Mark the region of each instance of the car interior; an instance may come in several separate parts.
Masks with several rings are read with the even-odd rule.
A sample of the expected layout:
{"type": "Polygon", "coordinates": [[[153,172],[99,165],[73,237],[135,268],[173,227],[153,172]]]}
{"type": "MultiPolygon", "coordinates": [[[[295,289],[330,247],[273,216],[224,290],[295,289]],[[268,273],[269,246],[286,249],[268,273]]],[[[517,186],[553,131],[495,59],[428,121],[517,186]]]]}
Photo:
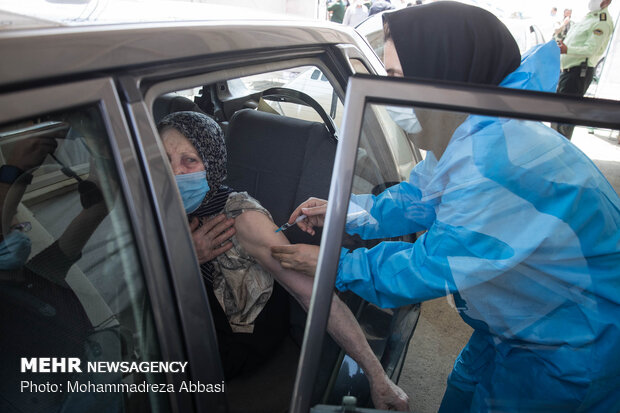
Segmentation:
{"type": "MultiPolygon", "coordinates": [[[[128,217],[122,202],[115,202],[119,197],[117,174],[107,146],[107,134],[97,106],[91,105],[48,114],[2,126],[0,130],[0,165],[10,165],[18,148],[36,139],[54,138],[58,146],[42,162],[22,175],[24,186],[12,185],[2,200],[2,234],[5,239],[13,232],[20,231],[30,240],[29,256],[20,269],[5,264],[0,267],[2,344],[4,363],[9,366],[20,362],[14,355],[36,357],[45,354],[80,358],[87,361],[150,360],[160,357],[147,295],[128,217]],[[75,256],[67,253],[79,245],[79,250],[75,256]],[[103,216],[96,213],[103,203],[103,216]]],[[[108,393],[86,397],[76,394],[66,397],[62,393],[47,392],[33,398],[12,388],[1,388],[0,411],[13,411],[14,405],[29,411],[83,408],[87,410],[106,404],[143,408],[153,405],[145,394],[131,397],[108,393]]],[[[122,375],[118,373],[87,378],[99,383],[120,381],[130,383],[146,379],[161,383],[162,376],[139,373],[122,375]]],[[[38,373],[40,378],[55,381],[60,377],[69,380],[74,377],[69,374],[38,373]]],[[[19,365],[9,371],[19,374],[19,365]]],[[[151,401],[162,397],[157,394],[151,401]]]]}
{"type": "MultiPolygon", "coordinates": [[[[342,114],[340,99],[318,67],[303,67],[247,77],[164,94],[153,100],[153,116],[156,123],[168,113],[183,110],[205,113],[217,122],[225,132],[228,176],[225,184],[237,191],[245,191],[260,202],[271,214],[277,226],[285,223],[295,207],[311,196],[327,199],[338,140],[337,130],[342,114]],[[294,78],[283,85],[282,79],[294,78]]],[[[227,394],[231,411],[242,411],[250,405],[257,411],[284,411],[288,408],[304,331],[306,313],[294,299],[290,298],[290,334],[276,355],[255,372],[227,381],[227,394]],[[268,392],[269,398],[261,397],[268,392]]],[[[357,317],[373,349],[393,379],[397,381],[406,350],[393,336],[394,325],[407,325],[413,332],[419,313],[419,305],[401,309],[381,309],[366,302],[348,291],[339,295],[357,317]]],[[[323,347],[321,365],[313,396],[313,403],[341,404],[343,396],[349,394],[355,386],[366,389],[357,401],[358,406],[370,406],[368,383],[358,366],[348,358],[330,337],[326,336],[323,347]],[[357,370],[346,374],[352,364],[357,370]]],[[[365,146],[359,151],[353,191],[357,193],[379,193],[386,187],[385,174],[368,153],[377,150],[364,135],[365,146]]],[[[294,226],[285,233],[291,243],[320,244],[321,232],[311,237],[294,226]]],[[[345,240],[351,246],[370,246],[379,241],[367,242],[355,237],[345,240]]],[[[365,121],[378,123],[378,117],[365,121]]],[[[397,172],[393,170],[392,175],[397,180],[397,172]]],[[[376,125],[367,125],[369,130],[376,125]]]]}
{"type": "MultiPolygon", "coordinates": [[[[98,179],[99,196],[110,208],[84,243],[76,262],[34,298],[9,288],[0,289],[4,302],[14,310],[16,305],[26,317],[28,327],[22,336],[29,344],[14,342],[16,355],[25,347],[34,355],[41,354],[41,346],[59,345],[56,354],[72,353],[88,360],[159,360],[160,356],[149,302],[128,213],[119,198],[119,178],[107,144],[110,138],[97,105],[64,110],[0,126],[0,165],[9,164],[16,143],[39,137],[54,137],[59,147],[33,174],[34,178],[17,204],[15,216],[5,216],[8,209],[3,208],[3,236],[14,221],[28,230],[32,245],[31,258],[40,255],[56,244],[88,203],[84,181],[98,179]],[[64,309],[64,304],[79,308],[84,328],[72,331],[67,317],[76,318],[64,309]],[[64,294],[62,299],[44,295],[58,288],[64,294]],[[50,340],[29,340],[40,335],[42,328],[50,340]],[[82,338],[90,344],[81,348],[82,338]],[[59,318],[51,324],[47,317],[59,318]]],[[[328,198],[342,112],[342,99],[320,67],[304,66],[207,84],[162,94],[153,101],[152,112],[154,125],[168,113],[187,110],[204,113],[217,121],[224,131],[228,154],[228,177],[225,184],[239,191],[246,191],[270,211],[277,226],[283,224],[297,205],[311,196],[328,198]]],[[[290,297],[290,332],[273,358],[252,374],[228,380],[226,394],[230,411],[247,411],[247,406],[254,406],[253,411],[286,411],[289,405],[304,331],[306,312],[290,297]]],[[[381,309],[350,293],[338,293],[342,300],[351,308],[388,375],[397,382],[406,352],[406,345],[419,316],[419,305],[396,309],[381,309]]],[[[312,404],[341,404],[344,394],[358,395],[357,406],[370,406],[368,383],[360,368],[326,335],[323,347],[320,372],[314,390],[312,404]]],[[[378,128],[385,128],[385,114],[379,113],[366,119],[353,187],[354,193],[378,193],[402,174],[393,160],[371,155],[387,151],[369,137],[378,128]]],[[[12,402],[38,412],[40,406],[99,406],[103,403],[118,403],[137,408],[165,404],[163,395],[119,395],[102,394],[88,401],[51,394],[34,402],[17,393],[12,402]]],[[[285,234],[292,243],[320,244],[321,232],[312,237],[293,226],[285,234]]],[[[108,381],[139,382],[145,378],[144,373],[107,377],[108,381]]],[[[53,271],[45,265],[34,271],[35,259],[24,266],[46,280],[53,271]]],[[[346,241],[351,246],[369,246],[374,244],[350,236],[346,241]]],[[[12,325],[23,319],[14,317],[3,320],[7,338],[12,325]]],[[[153,376],[147,380],[160,383],[166,379],[153,376]]],[[[0,278],[9,273],[0,266],[0,278]]]]}

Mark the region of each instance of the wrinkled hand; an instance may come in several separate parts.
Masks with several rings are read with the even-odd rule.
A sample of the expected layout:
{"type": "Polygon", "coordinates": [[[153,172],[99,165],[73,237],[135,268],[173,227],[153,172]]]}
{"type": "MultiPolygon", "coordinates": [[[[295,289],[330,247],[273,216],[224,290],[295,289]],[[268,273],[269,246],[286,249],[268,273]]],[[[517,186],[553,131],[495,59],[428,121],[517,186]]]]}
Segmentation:
{"type": "Polygon", "coordinates": [[[286,269],[291,269],[300,272],[309,276],[314,276],[316,269],[319,251],[319,247],[314,245],[302,244],[295,244],[293,245],[289,245],[275,246],[271,247],[272,257],[279,261],[281,266],[286,269]]]}
{"type": "Polygon", "coordinates": [[[16,143],[13,147],[10,158],[7,160],[7,164],[15,166],[25,171],[27,171],[40,166],[47,155],[53,153],[56,149],[58,144],[56,139],[48,137],[36,137],[34,138],[27,138],[16,143]]]}
{"type": "Polygon", "coordinates": [[[324,223],[327,206],[327,201],[322,199],[311,197],[298,206],[291,215],[288,222],[293,224],[298,217],[303,214],[308,217],[297,224],[300,229],[312,235],[315,235],[314,227],[322,227],[324,223]]]}
{"type": "Polygon", "coordinates": [[[410,411],[409,403],[409,399],[406,393],[399,387],[395,384],[384,374],[384,376],[380,383],[372,383],[370,387],[371,389],[371,398],[376,409],[383,410],[410,411]]]}
{"type": "Polygon", "coordinates": [[[200,220],[193,216],[190,225],[194,247],[200,264],[210,261],[230,249],[233,245],[230,239],[235,233],[234,224],[234,219],[228,219],[222,214],[216,216],[202,221],[202,226],[199,227],[200,220]]]}

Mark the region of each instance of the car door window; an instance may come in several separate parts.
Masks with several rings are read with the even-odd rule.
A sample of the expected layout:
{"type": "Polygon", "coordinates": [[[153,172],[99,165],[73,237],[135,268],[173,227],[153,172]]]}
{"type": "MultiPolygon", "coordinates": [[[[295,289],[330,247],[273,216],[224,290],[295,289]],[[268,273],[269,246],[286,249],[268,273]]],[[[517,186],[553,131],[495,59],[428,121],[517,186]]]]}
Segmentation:
{"type": "MultiPolygon", "coordinates": [[[[338,139],[324,126],[328,123],[310,106],[286,99],[296,94],[280,93],[278,89],[304,93],[318,103],[323,112],[338,125],[342,115],[342,102],[335,92],[341,88],[333,82],[334,77],[318,59],[316,65],[305,63],[311,59],[305,59],[304,63],[288,69],[284,62],[278,64],[286,69],[261,73],[258,66],[231,69],[230,73],[204,74],[204,85],[196,87],[198,78],[171,80],[147,93],[147,102],[152,97],[153,118],[158,122],[171,112],[186,111],[202,112],[218,123],[223,131],[226,147],[226,186],[239,193],[246,192],[268,210],[277,227],[286,222],[296,205],[313,195],[327,198],[338,139]],[[265,98],[266,91],[275,90],[275,99],[265,98]],[[183,88],[173,89],[176,82],[183,88]]],[[[284,347],[278,356],[260,364],[254,371],[239,374],[232,372],[227,378],[227,398],[231,409],[240,406],[261,406],[283,401],[288,404],[291,396],[290,387],[284,386],[274,389],[261,377],[278,365],[277,379],[292,384],[305,323],[305,312],[292,297],[287,297],[289,310],[265,311],[260,320],[268,320],[275,327],[287,322],[289,332],[283,340],[278,338],[277,344],[284,347]],[[242,390],[244,397],[235,397],[242,390]]],[[[396,181],[407,175],[416,162],[406,134],[389,116],[384,108],[378,108],[365,123],[364,144],[358,150],[359,165],[354,186],[355,193],[367,193],[389,181],[396,181]],[[390,134],[390,142],[372,140],[374,134],[390,134]]],[[[417,305],[394,311],[371,306],[357,297],[342,295],[342,299],[357,317],[375,354],[384,362],[389,377],[396,379],[400,371],[407,344],[419,313],[417,305]]],[[[347,393],[356,395],[361,405],[370,406],[370,397],[365,376],[358,365],[341,350],[330,337],[319,345],[324,349],[320,376],[313,384],[313,401],[340,401],[347,393]],[[346,382],[347,372],[355,372],[359,380],[352,388],[346,382]]],[[[225,333],[229,322],[220,315],[223,310],[216,296],[215,286],[205,278],[205,283],[220,345],[230,342],[225,333]]],[[[319,244],[320,237],[308,235],[295,226],[284,233],[291,243],[319,244]]],[[[230,345],[224,345],[225,352],[220,354],[226,372],[230,367],[230,356],[239,352],[230,345]]],[[[356,61],[360,68],[366,69],[364,62],[356,61]]]]}
{"type": "MultiPolygon", "coordinates": [[[[593,176],[583,190],[597,189],[605,199],[617,200],[620,187],[617,177],[620,157],[614,142],[604,135],[618,133],[617,103],[600,101],[584,102],[577,107],[564,98],[524,92],[518,95],[501,88],[478,90],[432,85],[419,85],[401,80],[364,77],[350,81],[341,143],[340,168],[334,171],[340,194],[329,199],[327,219],[315,289],[316,306],[310,317],[305,357],[311,354],[312,335],[321,329],[314,324],[314,316],[321,312],[321,296],[335,284],[390,309],[412,302],[422,302],[422,322],[413,337],[406,365],[413,378],[399,383],[411,396],[413,411],[438,411],[447,378],[460,351],[475,329],[488,331],[500,340],[540,341],[539,328],[547,328],[543,338],[561,353],[564,343],[574,343],[582,338],[578,331],[590,331],[589,318],[603,317],[604,311],[586,305],[584,321],[576,330],[547,327],[563,321],[556,315],[592,298],[590,287],[614,273],[611,269],[597,281],[583,262],[584,277],[578,281],[566,273],[571,282],[541,278],[544,268],[532,269],[518,259],[525,254],[524,245],[541,244],[537,251],[530,251],[540,262],[555,263],[564,252],[581,250],[583,245],[569,226],[551,224],[561,212],[542,206],[549,198],[544,191],[579,186],[580,176],[593,176]],[[389,144],[369,150],[363,126],[382,109],[408,132],[414,145],[429,151],[406,179],[394,179],[394,175],[379,169],[383,185],[368,193],[356,193],[354,181],[360,170],[357,153],[362,149],[379,165],[386,156],[380,151],[392,148],[389,144]],[[552,123],[570,122],[577,125],[572,143],[548,126],[552,123]],[[522,212],[542,208],[541,221],[523,218],[522,212]],[[526,306],[512,304],[516,296],[527,291],[530,298],[526,306]],[[456,245],[454,234],[467,232],[471,242],[456,245]],[[557,159],[573,158],[572,168],[554,166],[557,159]],[[561,240],[559,251],[544,248],[549,239],[561,240]],[[394,240],[390,237],[417,234],[417,242],[394,240]],[[550,187],[540,188],[533,184],[542,174],[550,187]],[[371,243],[346,245],[351,235],[371,243]],[[524,141],[523,136],[538,136],[536,146],[524,141]],[[576,146],[580,147],[606,176],[607,180],[576,146]],[[415,367],[430,360],[433,366],[427,370],[415,367]],[[443,153],[435,143],[442,140],[448,145],[443,153]],[[507,165],[513,165],[512,173],[502,174],[507,165]],[[605,155],[600,152],[599,146],[607,147],[605,155]],[[514,266],[501,267],[514,259],[514,266]]],[[[300,383],[305,383],[305,374],[313,374],[312,360],[301,366],[300,383]]],[[[571,206],[576,214],[587,209],[578,195],[571,206]]],[[[603,330],[592,334],[591,343],[603,338],[603,330]]],[[[587,362],[579,374],[586,377],[589,370],[587,362]]],[[[387,136],[374,135],[372,140],[387,141],[387,136]]],[[[503,400],[491,400],[500,406],[503,400]]]]}
{"type": "MultiPolygon", "coordinates": [[[[235,79],[228,81],[229,85],[240,82],[248,92],[261,92],[269,88],[281,88],[290,89],[304,93],[314,99],[332,119],[338,128],[342,119],[342,103],[330,82],[321,69],[311,66],[303,66],[290,69],[272,72],[235,79]]],[[[267,100],[267,104],[274,110],[283,115],[300,119],[322,122],[321,116],[312,108],[302,104],[275,100],[267,100]]]]}
{"type": "Polygon", "coordinates": [[[0,125],[0,249],[0,318],[0,344],[3,369],[0,410],[7,411],[168,411],[167,394],[149,390],[140,391],[136,386],[159,386],[167,391],[165,375],[145,370],[127,369],[130,363],[162,361],[148,296],[124,197],[120,190],[119,175],[108,143],[111,137],[105,125],[100,105],[86,105],[40,114],[0,125]],[[46,365],[36,363],[50,356],[56,361],[46,365]],[[92,371],[88,363],[97,363],[103,370],[92,371]],[[77,369],[69,368],[69,359],[77,364],[77,369]],[[24,371],[24,359],[29,365],[24,371]]]}

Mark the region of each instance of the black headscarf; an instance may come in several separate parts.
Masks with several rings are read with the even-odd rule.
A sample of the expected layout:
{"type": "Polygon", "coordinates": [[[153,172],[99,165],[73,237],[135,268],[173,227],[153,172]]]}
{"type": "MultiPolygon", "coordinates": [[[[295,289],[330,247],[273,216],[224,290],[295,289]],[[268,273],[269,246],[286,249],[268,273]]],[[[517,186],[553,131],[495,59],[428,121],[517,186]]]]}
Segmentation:
{"type": "Polygon", "coordinates": [[[414,7],[409,7],[383,15],[384,24],[387,24],[405,76],[441,80],[497,85],[520,65],[520,53],[514,38],[502,22],[490,12],[477,7],[450,1],[442,1],[414,7]]]}
{"type": "Polygon", "coordinates": [[[196,149],[205,167],[206,177],[210,188],[200,206],[191,215],[200,217],[214,215],[220,212],[224,207],[229,194],[234,191],[223,185],[227,175],[226,163],[227,155],[225,143],[222,131],[218,124],[206,115],[201,113],[189,111],[170,113],[159,122],[158,129],[160,133],[169,128],[174,128],[188,139],[196,149]]]}

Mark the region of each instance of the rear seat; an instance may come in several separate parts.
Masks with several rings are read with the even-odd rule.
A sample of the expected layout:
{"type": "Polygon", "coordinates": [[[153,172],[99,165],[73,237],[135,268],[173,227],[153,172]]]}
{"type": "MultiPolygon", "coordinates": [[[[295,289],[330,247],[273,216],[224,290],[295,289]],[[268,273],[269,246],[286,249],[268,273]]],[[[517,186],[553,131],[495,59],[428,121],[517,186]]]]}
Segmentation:
{"type": "MultiPolygon", "coordinates": [[[[235,113],[231,119],[227,137],[228,163],[228,176],[226,184],[237,191],[246,191],[260,202],[272,215],[276,224],[281,225],[287,221],[294,208],[311,196],[327,199],[329,190],[337,142],[322,123],[306,121],[249,109],[244,109],[235,113]]],[[[309,243],[318,245],[320,241],[320,233],[312,237],[295,227],[286,231],[287,238],[293,243],[309,243]]]]}
{"type": "MultiPolygon", "coordinates": [[[[311,196],[327,199],[329,192],[337,141],[322,123],[306,121],[250,109],[242,109],[231,117],[227,138],[228,162],[228,176],[226,184],[238,191],[246,191],[260,202],[272,215],[277,226],[287,221],[294,208],[311,196]]],[[[270,379],[285,383],[292,382],[296,370],[298,353],[303,337],[306,315],[305,311],[291,298],[290,322],[291,326],[290,334],[297,347],[294,353],[276,357],[255,375],[250,382],[260,381],[265,371],[279,371],[277,366],[288,365],[290,370],[270,379]],[[283,361],[283,356],[289,360],[283,361]]],[[[322,352],[321,373],[314,388],[313,403],[319,403],[339,354],[340,349],[328,335],[322,352]]],[[[305,243],[319,245],[321,237],[320,231],[313,238],[295,226],[287,230],[285,235],[291,243],[305,243]]],[[[234,382],[229,384],[236,394],[243,393],[244,389],[235,388],[240,384],[234,382]]],[[[283,388],[283,396],[287,402],[291,391],[283,388]]],[[[236,411],[234,402],[230,411],[236,411]]]]}

